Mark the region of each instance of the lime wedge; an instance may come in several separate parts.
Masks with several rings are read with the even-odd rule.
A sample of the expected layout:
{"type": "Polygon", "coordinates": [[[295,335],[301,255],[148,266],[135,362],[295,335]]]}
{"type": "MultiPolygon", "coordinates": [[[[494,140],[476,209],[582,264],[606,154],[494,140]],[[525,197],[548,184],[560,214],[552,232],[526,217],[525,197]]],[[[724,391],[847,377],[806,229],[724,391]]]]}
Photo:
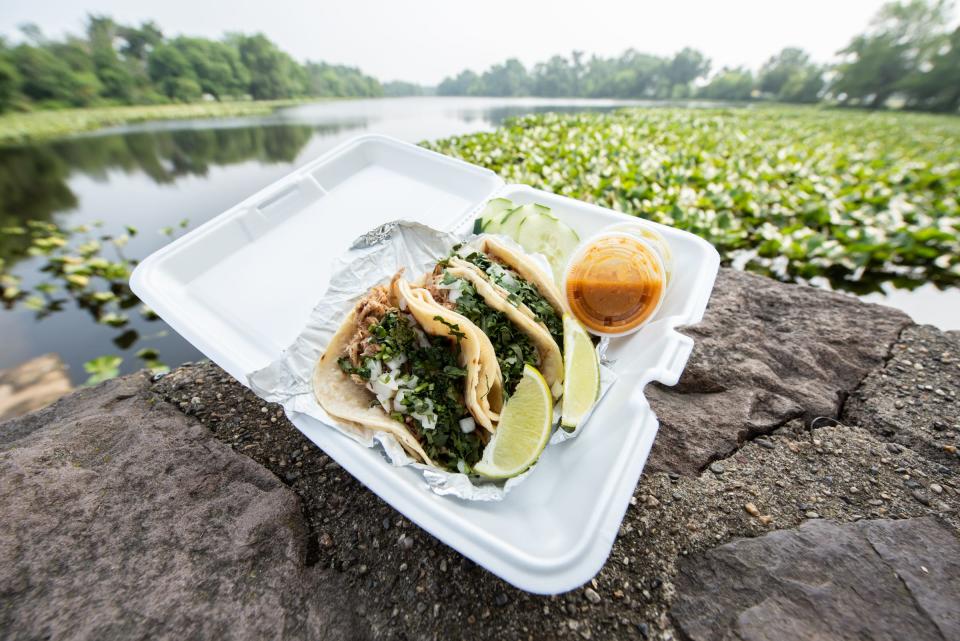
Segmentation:
{"type": "Polygon", "coordinates": [[[590,336],[579,322],[567,312],[563,318],[564,340],[564,378],[561,425],[565,428],[572,429],[576,427],[591,409],[599,396],[600,386],[599,360],[590,336]]]}
{"type": "Polygon", "coordinates": [[[491,440],[485,447],[482,458],[473,468],[477,473],[490,478],[501,479],[517,476],[528,468],[537,460],[548,441],[553,423],[553,400],[549,386],[538,370],[528,364],[524,369],[523,375],[501,413],[499,425],[491,440]]]}

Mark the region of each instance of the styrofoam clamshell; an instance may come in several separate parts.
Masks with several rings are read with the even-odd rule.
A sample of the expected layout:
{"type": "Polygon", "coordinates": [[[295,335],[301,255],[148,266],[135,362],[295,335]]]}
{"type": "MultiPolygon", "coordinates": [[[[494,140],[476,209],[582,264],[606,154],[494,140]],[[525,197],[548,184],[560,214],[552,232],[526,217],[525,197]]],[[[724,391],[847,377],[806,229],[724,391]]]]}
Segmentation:
{"type": "MultiPolygon", "coordinates": [[[[327,286],[333,258],[346,250],[357,236],[389,220],[414,220],[442,230],[466,233],[488,199],[502,196],[519,204],[542,203],[585,238],[609,224],[634,219],[611,210],[522,185],[507,185],[491,171],[384,136],[368,135],[350,140],[142,260],[130,279],[132,290],[176,331],[245,386],[249,374],[276,360],[297,335],[327,286]]],[[[619,376],[578,438],[546,449],[533,474],[499,503],[473,502],[432,494],[414,469],[391,466],[377,449],[363,447],[318,421],[298,414],[288,417],[302,433],[376,494],[434,536],[517,587],[536,593],[557,593],[577,587],[592,578],[606,561],[659,426],[642,392],[649,381],[676,384],[694,344],[675,329],[701,320],[719,267],[719,255],[709,243],[689,233],[656,224],[673,251],[675,270],[668,292],[655,318],[635,334],[611,340],[606,356],[619,376]]]]}

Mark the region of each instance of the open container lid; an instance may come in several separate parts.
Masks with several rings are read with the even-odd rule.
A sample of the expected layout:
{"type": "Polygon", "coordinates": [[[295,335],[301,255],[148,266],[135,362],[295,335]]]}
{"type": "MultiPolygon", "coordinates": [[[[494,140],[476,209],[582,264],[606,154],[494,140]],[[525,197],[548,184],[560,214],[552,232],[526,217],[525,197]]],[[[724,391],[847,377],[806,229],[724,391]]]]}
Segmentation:
{"type": "Polygon", "coordinates": [[[292,343],[327,286],[333,259],[348,249],[353,239],[385,222],[400,219],[414,220],[447,232],[471,219],[476,209],[505,184],[494,172],[383,136],[367,135],[348,141],[149,256],[137,268],[131,278],[131,289],[176,331],[244,385],[248,374],[268,364],[292,343]]]}
{"type": "MultiPolygon", "coordinates": [[[[505,185],[493,172],[383,136],[363,136],[347,142],[146,258],[130,278],[133,291],[183,337],[246,386],[247,376],[278,358],[297,336],[328,285],[332,263],[358,236],[391,220],[406,219],[462,233],[490,197],[503,196],[519,204],[542,203],[586,237],[607,225],[633,218],[604,208],[521,185],[505,185]]],[[[619,376],[577,440],[545,449],[535,471],[500,503],[474,502],[433,494],[413,467],[393,467],[377,448],[365,448],[319,421],[298,413],[288,416],[295,426],[365,486],[434,536],[512,584],[531,592],[555,593],[573,589],[595,576],[607,558],[657,432],[657,421],[644,396],[643,387],[652,380],[675,385],[694,344],[674,328],[701,320],[720,263],[716,250],[703,239],[673,228],[654,225],[667,239],[683,272],[675,275],[658,317],[629,338],[619,339],[606,352],[619,376]]]]}

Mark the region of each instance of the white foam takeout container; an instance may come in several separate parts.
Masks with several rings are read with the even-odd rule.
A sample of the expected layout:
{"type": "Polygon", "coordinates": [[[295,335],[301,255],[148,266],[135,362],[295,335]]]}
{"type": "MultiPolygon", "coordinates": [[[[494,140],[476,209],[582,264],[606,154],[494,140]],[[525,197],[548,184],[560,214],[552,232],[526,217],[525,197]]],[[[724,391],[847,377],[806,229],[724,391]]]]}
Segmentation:
{"type": "MultiPolygon", "coordinates": [[[[356,237],[392,219],[414,220],[445,231],[466,232],[488,199],[501,196],[519,203],[543,203],[585,239],[609,224],[632,218],[611,210],[522,185],[510,185],[488,170],[384,136],[367,135],[351,139],[151,255],[138,266],[131,278],[132,290],[176,331],[241,383],[247,384],[248,375],[274,361],[294,341],[327,286],[333,259],[347,250],[356,237]]],[[[531,476],[499,502],[474,502],[433,494],[413,467],[392,467],[378,448],[365,448],[315,419],[296,414],[288,418],[306,436],[373,492],[434,536],[517,587],[536,593],[556,593],[573,589],[595,576],[607,558],[657,432],[658,423],[642,392],[650,381],[675,385],[693,348],[693,341],[674,329],[701,320],[719,267],[719,255],[709,243],[689,233],[658,225],[676,257],[674,278],[656,317],[636,334],[611,340],[607,355],[619,376],[578,438],[547,448],[531,476]]]]}

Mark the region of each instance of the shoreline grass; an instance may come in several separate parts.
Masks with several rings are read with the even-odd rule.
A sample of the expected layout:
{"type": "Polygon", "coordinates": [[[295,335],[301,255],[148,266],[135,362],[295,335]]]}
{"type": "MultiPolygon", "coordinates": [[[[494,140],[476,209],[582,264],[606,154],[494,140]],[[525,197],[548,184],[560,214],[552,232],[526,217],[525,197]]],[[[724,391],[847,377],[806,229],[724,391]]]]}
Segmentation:
{"type": "Polygon", "coordinates": [[[112,126],[156,120],[195,119],[265,115],[283,107],[325,100],[315,98],[260,101],[205,102],[201,103],[154,105],[117,106],[38,111],[0,115],[0,147],[11,146],[62,137],[112,126]]]}

